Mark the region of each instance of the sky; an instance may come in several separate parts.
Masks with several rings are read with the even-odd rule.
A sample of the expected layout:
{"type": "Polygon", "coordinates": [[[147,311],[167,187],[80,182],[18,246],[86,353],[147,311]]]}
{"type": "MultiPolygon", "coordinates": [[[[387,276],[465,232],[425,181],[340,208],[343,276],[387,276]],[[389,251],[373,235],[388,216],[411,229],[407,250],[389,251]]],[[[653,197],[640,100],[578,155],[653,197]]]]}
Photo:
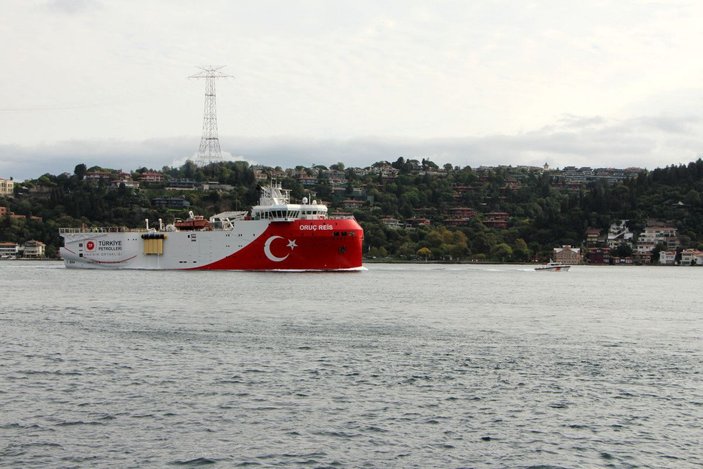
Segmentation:
{"type": "Polygon", "coordinates": [[[217,80],[217,108],[220,145],[228,158],[281,167],[344,162],[347,167],[406,158],[428,158],[441,166],[529,165],[656,168],[693,161],[703,155],[703,62],[699,46],[703,43],[703,2],[671,0],[420,1],[408,0],[220,0],[0,0],[0,177],[20,180],[69,171],[80,163],[127,170],[178,165],[197,153],[202,131],[205,81],[187,78],[199,72],[198,66],[226,66],[221,71],[233,77],[217,80]]]}

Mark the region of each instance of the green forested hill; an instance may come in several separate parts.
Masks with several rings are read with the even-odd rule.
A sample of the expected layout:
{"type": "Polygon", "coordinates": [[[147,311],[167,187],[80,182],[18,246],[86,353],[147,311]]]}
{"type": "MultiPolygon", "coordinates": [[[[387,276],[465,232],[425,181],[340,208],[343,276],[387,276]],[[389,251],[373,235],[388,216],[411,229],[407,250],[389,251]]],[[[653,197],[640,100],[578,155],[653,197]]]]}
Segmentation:
{"type": "Polygon", "coordinates": [[[0,205],[17,215],[40,217],[42,221],[6,216],[0,218],[0,241],[22,242],[35,238],[46,243],[48,255],[54,255],[60,245],[58,226],[105,225],[143,226],[145,219],[169,221],[186,215],[189,210],[208,216],[219,211],[248,209],[258,201],[257,185],[270,176],[280,179],[296,201],[310,193],[330,206],[331,212],[352,212],[365,229],[365,250],[369,256],[408,259],[422,258],[464,260],[526,261],[536,258],[546,259],[554,247],[566,244],[578,246],[584,242],[586,228],[594,227],[605,231],[614,220],[627,219],[630,229],[637,234],[651,217],[667,221],[678,228],[683,247],[703,248],[703,160],[639,173],[619,181],[606,178],[569,179],[566,171],[518,167],[476,168],[440,167],[428,160],[417,161],[400,158],[392,163],[380,162],[368,168],[345,168],[343,164],[292,169],[253,167],[243,162],[218,163],[200,168],[190,162],[179,168],[162,168],[165,181],[130,188],[130,181],[138,181],[147,167],[125,174],[109,169],[77,165],[73,174],[49,175],[16,184],[14,197],[0,199],[0,205]],[[165,197],[184,198],[190,207],[166,208],[157,206],[155,199],[165,197]],[[507,227],[489,221],[495,212],[507,213],[507,227]],[[170,181],[180,181],[188,187],[179,190],[169,189],[170,181]],[[457,208],[472,212],[472,216],[457,220],[457,208]]]}

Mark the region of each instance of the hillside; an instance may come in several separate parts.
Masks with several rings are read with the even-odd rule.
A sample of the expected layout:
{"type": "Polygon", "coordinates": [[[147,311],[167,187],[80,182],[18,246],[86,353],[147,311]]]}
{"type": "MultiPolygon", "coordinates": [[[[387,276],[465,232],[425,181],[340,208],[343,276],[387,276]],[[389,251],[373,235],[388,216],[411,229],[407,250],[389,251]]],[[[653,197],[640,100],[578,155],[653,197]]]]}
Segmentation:
{"type": "MultiPolygon", "coordinates": [[[[523,262],[550,257],[553,248],[561,245],[586,246],[586,230],[605,233],[611,224],[623,219],[636,237],[653,218],[676,227],[680,248],[703,248],[703,160],[649,171],[579,168],[551,169],[531,167],[440,167],[428,160],[417,161],[400,158],[393,163],[379,162],[367,168],[346,168],[342,162],[331,166],[284,168],[253,167],[243,162],[228,162],[199,167],[190,162],[179,168],[164,167],[159,171],[143,168],[128,172],[77,164],[73,174],[47,175],[15,185],[14,193],[0,198],[6,213],[0,217],[0,240],[21,243],[34,238],[47,244],[47,256],[55,256],[61,242],[57,228],[86,225],[144,226],[144,219],[170,221],[191,211],[208,216],[224,210],[246,210],[258,201],[257,185],[272,177],[279,179],[297,201],[306,195],[326,202],[333,214],[353,214],[365,228],[365,251],[369,257],[409,260],[422,259],[465,261],[503,261],[523,262]]],[[[620,255],[632,254],[633,245],[617,249],[620,255]]]]}

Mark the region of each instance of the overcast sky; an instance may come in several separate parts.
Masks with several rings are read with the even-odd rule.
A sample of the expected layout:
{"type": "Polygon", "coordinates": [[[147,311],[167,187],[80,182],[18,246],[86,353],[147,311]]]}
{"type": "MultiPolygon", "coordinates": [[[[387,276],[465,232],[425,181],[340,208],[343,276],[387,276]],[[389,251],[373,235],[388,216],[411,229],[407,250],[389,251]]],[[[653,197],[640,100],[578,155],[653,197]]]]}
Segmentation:
{"type": "Polygon", "coordinates": [[[202,65],[227,65],[223,71],[235,77],[216,82],[220,147],[235,158],[280,167],[343,162],[348,166],[364,166],[401,156],[463,166],[510,164],[652,168],[693,161],[703,154],[703,1],[558,0],[550,1],[272,0],[242,1],[178,0],[3,0],[0,38],[0,177],[33,178],[45,173],[71,172],[77,163],[127,169],[178,164],[197,152],[203,120],[204,80],[187,79],[202,65]]]}

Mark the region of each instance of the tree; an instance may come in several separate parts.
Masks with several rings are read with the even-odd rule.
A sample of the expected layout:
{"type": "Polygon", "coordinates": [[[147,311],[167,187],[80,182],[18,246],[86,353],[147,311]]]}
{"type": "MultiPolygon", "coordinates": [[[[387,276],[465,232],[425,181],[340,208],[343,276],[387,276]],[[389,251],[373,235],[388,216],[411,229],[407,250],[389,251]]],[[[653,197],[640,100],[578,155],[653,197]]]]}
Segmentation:
{"type": "Polygon", "coordinates": [[[513,251],[509,245],[505,243],[498,243],[494,248],[491,254],[494,258],[502,262],[504,262],[510,259],[512,255],[513,251]]]}
{"type": "Polygon", "coordinates": [[[525,262],[529,260],[530,256],[530,252],[526,242],[521,238],[517,238],[514,244],[513,251],[513,256],[515,260],[521,262],[525,262]]]}
{"type": "Polygon", "coordinates": [[[633,252],[632,248],[629,244],[625,243],[620,243],[617,247],[612,253],[615,257],[622,257],[620,258],[628,257],[632,256],[633,252]]]}
{"type": "Polygon", "coordinates": [[[684,198],[684,202],[688,205],[693,207],[697,207],[701,205],[701,197],[699,192],[694,189],[690,189],[684,198]]]}
{"type": "Polygon", "coordinates": [[[87,171],[87,168],[85,164],[81,163],[81,164],[76,165],[74,169],[74,173],[77,177],[79,181],[82,181],[87,171]]]}
{"type": "Polygon", "coordinates": [[[656,244],[651,253],[651,262],[654,263],[658,263],[659,261],[659,255],[661,251],[666,251],[667,247],[665,243],[661,242],[660,242],[656,244]]]}
{"type": "Polygon", "coordinates": [[[431,255],[432,255],[432,251],[428,248],[427,247],[423,247],[419,249],[418,249],[417,253],[418,257],[424,258],[426,262],[431,255]]]}

